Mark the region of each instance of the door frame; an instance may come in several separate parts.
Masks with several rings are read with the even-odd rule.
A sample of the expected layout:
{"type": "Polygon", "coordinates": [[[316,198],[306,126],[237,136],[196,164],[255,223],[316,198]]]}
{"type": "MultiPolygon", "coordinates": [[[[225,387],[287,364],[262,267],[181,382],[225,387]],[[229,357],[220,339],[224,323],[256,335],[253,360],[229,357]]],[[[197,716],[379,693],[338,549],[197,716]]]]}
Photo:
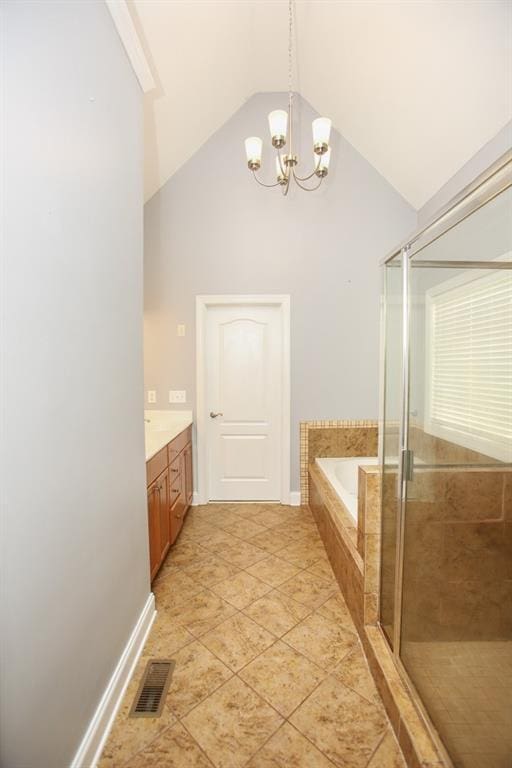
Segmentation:
{"type": "Polygon", "coordinates": [[[205,363],[206,322],[208,308],[215,306],[243,305],[270,306],[279,307],[282,331],[282,364],[281,368],[282,380],[281,403],[281,477],[280,503],[290,504],[290,381],[290,296],[273,294],[255,295],[229,295],[196,295],[196,422],[197,444],[197,491],[194,495],[194,504],[205,504],[209,502],[208,493],[207,430],[207,389],[205,379],[206,368],[205,363]]]}

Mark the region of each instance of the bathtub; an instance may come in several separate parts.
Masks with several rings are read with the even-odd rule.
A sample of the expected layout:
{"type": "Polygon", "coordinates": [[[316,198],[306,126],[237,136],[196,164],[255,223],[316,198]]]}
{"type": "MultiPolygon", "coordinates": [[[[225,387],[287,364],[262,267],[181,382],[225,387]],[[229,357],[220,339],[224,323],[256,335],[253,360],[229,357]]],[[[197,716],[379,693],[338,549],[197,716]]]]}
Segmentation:
{"type": "Polygon", "coordinates": [[[368,457],[330,458],[316,458],[316,462],[327,479],[331,484],[353,519],[357,527],[358,509],[358,469],[360,465],[376,465],[378,462],[378,457],[368,457]]]}

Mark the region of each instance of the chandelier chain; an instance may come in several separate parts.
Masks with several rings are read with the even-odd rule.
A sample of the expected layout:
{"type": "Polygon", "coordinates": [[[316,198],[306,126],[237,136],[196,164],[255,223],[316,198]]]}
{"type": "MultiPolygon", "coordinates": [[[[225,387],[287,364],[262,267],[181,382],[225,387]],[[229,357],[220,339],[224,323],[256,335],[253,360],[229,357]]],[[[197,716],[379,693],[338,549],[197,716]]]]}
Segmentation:
{"type": "Polygon", "coordinates": [[[289,33],[288,56],[288,87],[289,103],[291,106],[292,96],[292,87],[293,69],[292,52],[293,30],[293,0],[289,0],[288,6],[289,12],[289,33]]]}

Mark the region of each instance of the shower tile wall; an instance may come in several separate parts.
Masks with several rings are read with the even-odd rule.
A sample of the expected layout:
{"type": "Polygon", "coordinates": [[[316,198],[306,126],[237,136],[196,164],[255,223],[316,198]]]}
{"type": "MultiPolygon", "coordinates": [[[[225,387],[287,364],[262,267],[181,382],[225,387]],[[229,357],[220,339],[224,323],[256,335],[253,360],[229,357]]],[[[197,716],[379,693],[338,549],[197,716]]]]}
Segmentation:
{"type": "Polygon", "coordinates": [[[512,469],[481,468],[473,469],[415,469],[414,482],[409,484],[405,535],[403,637],[409,640],[487,640],[504,638],[512,634],[512,469]]]}

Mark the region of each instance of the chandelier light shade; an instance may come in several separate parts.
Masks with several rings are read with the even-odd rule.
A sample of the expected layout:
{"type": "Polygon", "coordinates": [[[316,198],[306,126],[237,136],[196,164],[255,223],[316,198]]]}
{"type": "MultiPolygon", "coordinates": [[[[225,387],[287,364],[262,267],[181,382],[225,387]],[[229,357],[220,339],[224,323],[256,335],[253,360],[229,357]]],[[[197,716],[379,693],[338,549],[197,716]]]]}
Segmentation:
{"type": "Polygon", "coordinates": [[[269,125],[272,144],[275,148],[279,149],[283,147],[286,142],[288,119],[288,113],[284,110],[273,110],[268,116],[269,125]]]}
{"type": "Polygon", "coordinates": [[[248,165],[251,170],[255,171],[259,169],[261,165],[262,147],[262,140],[258,137],[250,137],[245,140],[245,145],[248,165]]]}
{"type": "Polygon", "coordinates": [[[328,173],[331,153],[330,145],[331,121],[328,117],[318,117],[312,122],[314,164],[312,172],[303,177],[297,175],[295,169],[299,161],[293,150],[292,136],[293,118],[292,108],[293,102],[292,80],[293,0],[289,0],[288,8],[289,12],[288,81],[288,110],[278,109],[269,113],[268,118],[271,142],[276,151],[275,170],[276,181],[272,183],[266,183],[260,180],[256,174],[262,163],[262,140],[258,137],[250,137],[245,140],[247,163],[255,179],[261,186],[269,188],[280,186],[284,195],[287,194],[292,180],[302,189],[306,191],[313,191],[319,187],[328,173]],[[319,179],[313,187],[306,186],[302,183],[314,178],[319,179]],[[284,146],[288,149],[285,154],[280,153],[284,146]]]}
{"type": "Polygon", "coordinates": [[[313,121],[312,126],[314,148],[315,154],[323,154],[328,151],[331,127],[331,122],[330,118],[320,117],[313,121]]]}
{"type": "Polygon", "coordinates": [[[321,155],[319,161],[315,150],[314,156],[314,160],[318,165],[316,173],[317,176],[322,177],[326,176],[328,172],[330,160],[331,150],[329,147],[326,152],[321,155]]]}

